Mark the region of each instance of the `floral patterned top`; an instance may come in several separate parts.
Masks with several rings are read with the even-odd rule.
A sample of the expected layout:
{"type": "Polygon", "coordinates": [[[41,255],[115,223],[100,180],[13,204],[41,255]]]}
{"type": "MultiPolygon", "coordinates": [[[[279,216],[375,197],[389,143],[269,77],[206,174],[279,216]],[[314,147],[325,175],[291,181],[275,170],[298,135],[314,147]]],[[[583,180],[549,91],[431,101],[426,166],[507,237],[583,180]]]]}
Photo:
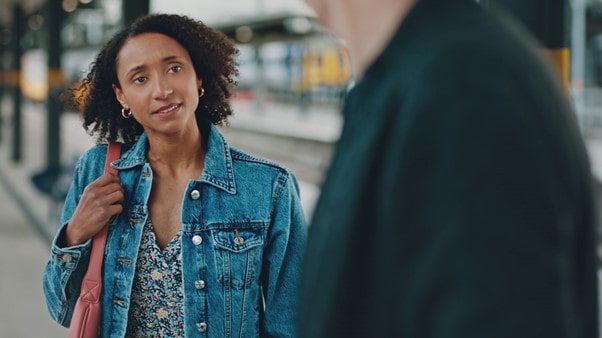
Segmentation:
{"type": "Polygon", "coordinates": [[[127,337],[184,337],[184,325],[182,275],[182,261],[180,237],[180,231],[162,251],[157,244],[151,221],[149,219],[144,227],[141,243],[139,249],[131,297],[131,302],[128,316],[127,337]]]}

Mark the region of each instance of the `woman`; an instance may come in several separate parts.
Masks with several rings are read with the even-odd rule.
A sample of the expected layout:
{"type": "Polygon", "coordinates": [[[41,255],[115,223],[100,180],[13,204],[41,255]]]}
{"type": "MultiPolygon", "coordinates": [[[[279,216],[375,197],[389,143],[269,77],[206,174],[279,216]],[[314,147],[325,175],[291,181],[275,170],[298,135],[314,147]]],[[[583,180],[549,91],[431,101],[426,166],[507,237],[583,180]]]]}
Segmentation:
{"type": "Polygon", "coordinates": [[[142,17],[112,38],[99,53],[83,84],[84,127],[97,136],[99,144],[85,153],[78,162],[44,277],[44,292],[51,316],[62,325],[69,326],[73,309],[87,265],[92,236],[110,221],[104,259],[101,337],[202,336],[219,337],[294,336],[297,279],[306,232],[295,176],[281,166],[229,147],[213,125],[223,123],[232,112],[228,101],[234,86],[236,48],[223,34],[187,17],[161,14],[142,17]],[[120,159],[111,164],[119,170],[119,177],[103,173],[106,142],[124,141],[120,159]]]}

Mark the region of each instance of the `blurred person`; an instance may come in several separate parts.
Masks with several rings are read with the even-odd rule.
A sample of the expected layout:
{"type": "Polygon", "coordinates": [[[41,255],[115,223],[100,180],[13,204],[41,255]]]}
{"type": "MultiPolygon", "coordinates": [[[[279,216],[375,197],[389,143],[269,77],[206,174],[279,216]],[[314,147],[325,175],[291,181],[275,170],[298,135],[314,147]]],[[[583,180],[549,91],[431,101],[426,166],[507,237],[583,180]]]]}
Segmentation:
{"type": "Polygon", "coordinates": [[[99,144],[87,151],[77,164],[44,277],[43,288],[51,317],[64,326],[69,326],[74,306],[87,265],[92,237],[110,220],[103,270],[101,337],[252,337],[259,336],[292,337],[296,318],[297,286],[306,231],[296,180],[293,174],[279,165],[228,146],[214,125],[223,123],[232,112],[228,99],[234,88],[236,48],[226,36],[198,21],[183,16],[156,14],[141,18],[114,36],[98,54],[83,84],[83,126],[96,135],[99,144]],[[120,159],[112,163],[120,175],[103,174],[107,142],[124,141],[120,159]]]}
{"type": "Polygon", "coordinates": [[[350,92],[343,109],[345,125],[312,221],[300,291],[299,337],[459,337],[529,337],[564,338],[597,337],[597,293],[592,178],[585,147],[557,76],[542,58],[534,40],[507,15],[497,10],[485,10],[471,0],[308,0],[322,23],[347,44],[358,83],[350,92]]]}

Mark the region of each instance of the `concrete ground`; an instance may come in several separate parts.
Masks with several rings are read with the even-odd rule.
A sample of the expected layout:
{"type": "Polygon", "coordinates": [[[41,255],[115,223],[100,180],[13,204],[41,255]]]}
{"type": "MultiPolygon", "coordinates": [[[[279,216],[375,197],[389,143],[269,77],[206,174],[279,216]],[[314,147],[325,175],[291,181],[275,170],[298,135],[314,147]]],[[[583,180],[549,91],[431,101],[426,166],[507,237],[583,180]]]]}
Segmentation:
{"type": "Polygon", "coordinates": [[[29,222],[17,203],[8,192],[4,180],[0,188],[0,266],[2,270],[0,277],[0,297],[2,305],[0,309],[0,337],[23,338],[42,337],[51,338],[66,337],[66,330],[51,320],[46,309],[42,294],[41,282],[43,271],[49,252],[49,245],[36,232],[29,222]]]}

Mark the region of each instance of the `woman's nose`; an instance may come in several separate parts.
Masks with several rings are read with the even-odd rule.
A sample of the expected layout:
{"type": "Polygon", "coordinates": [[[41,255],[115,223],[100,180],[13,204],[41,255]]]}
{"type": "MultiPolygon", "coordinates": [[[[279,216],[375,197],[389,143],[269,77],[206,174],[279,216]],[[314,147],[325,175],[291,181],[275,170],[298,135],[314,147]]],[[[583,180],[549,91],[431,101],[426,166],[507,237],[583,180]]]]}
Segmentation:
{"type": "Polygon", "coordinates": [[[158,99],[165,99],[169,97],[173,92],[173,90],[171,86],[168,82],[163,79],[159,79],[156,81],[155,86],[155,97],[158,99]]]}

